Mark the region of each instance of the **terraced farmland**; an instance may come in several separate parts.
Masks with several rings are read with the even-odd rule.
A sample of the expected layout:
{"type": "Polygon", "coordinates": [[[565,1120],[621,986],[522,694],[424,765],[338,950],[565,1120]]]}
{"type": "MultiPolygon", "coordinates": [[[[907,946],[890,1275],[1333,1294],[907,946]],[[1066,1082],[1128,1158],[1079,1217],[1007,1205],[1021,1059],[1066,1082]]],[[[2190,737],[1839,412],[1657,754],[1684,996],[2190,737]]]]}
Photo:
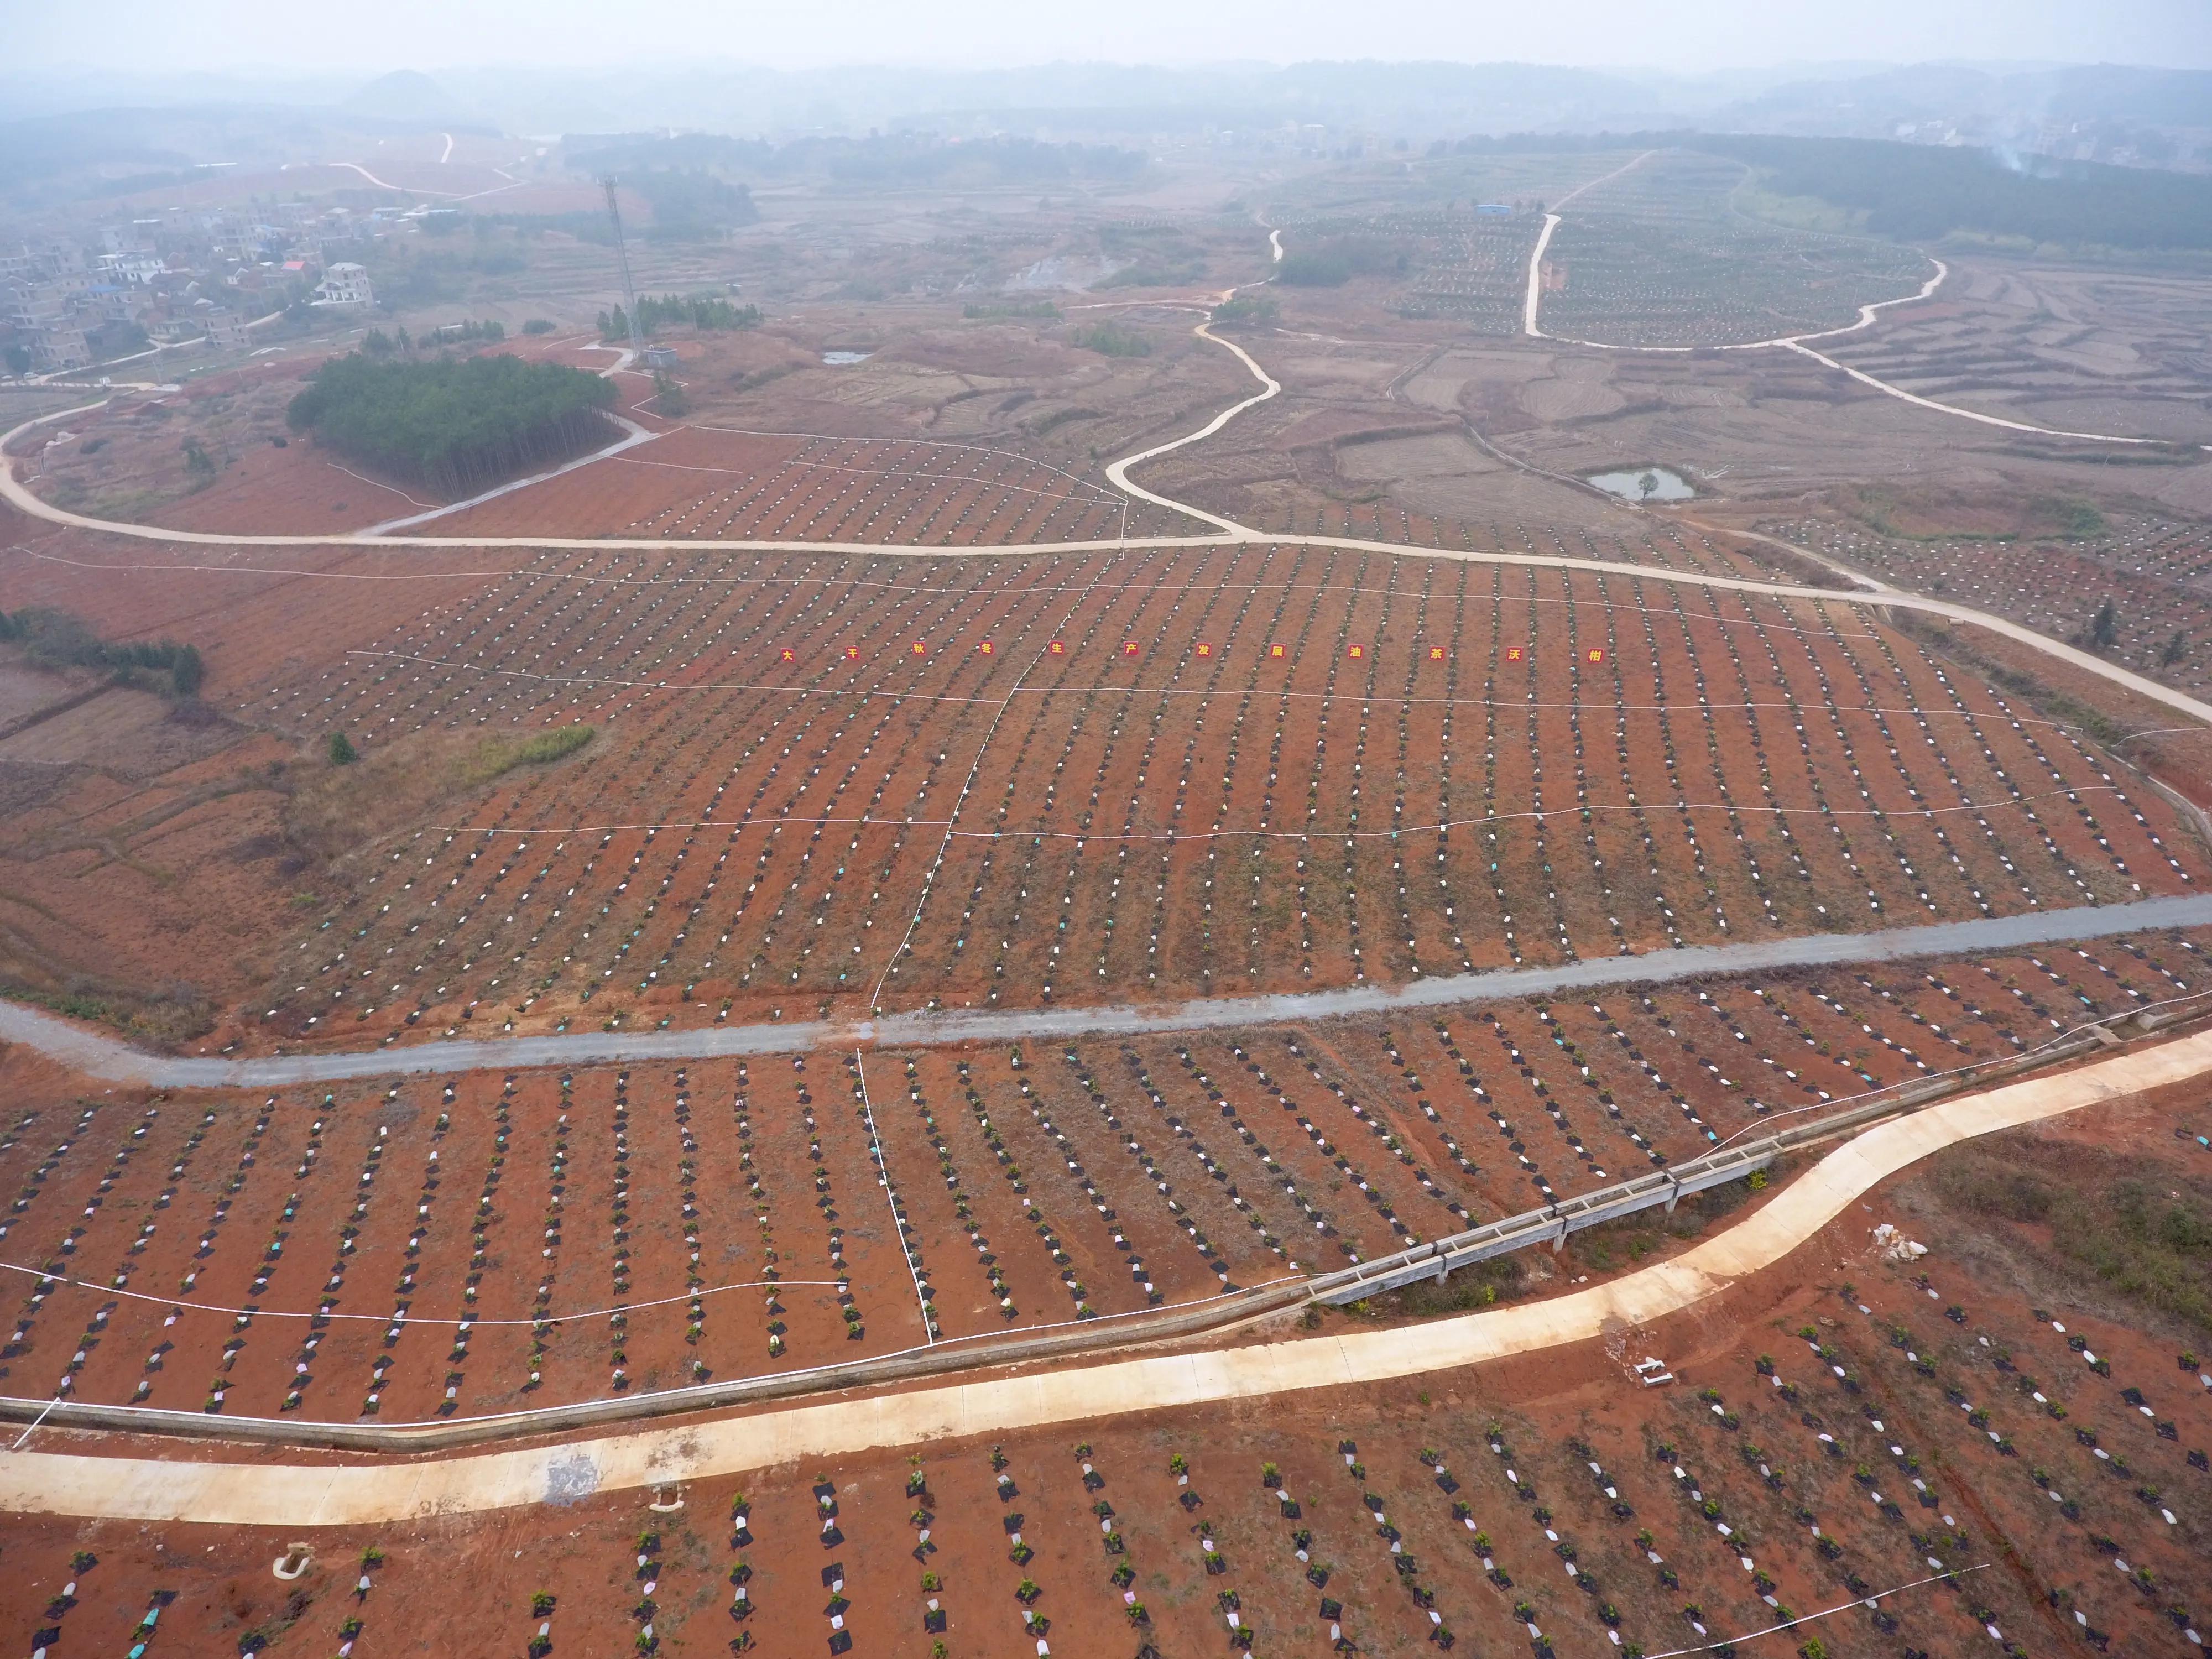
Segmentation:
{"type": "Polygon", "coordinates": [[[1502,213],[1479,213],[1472,199],[1464,205],[1439,210],[1324,215],[1296,219],[1285,228],[1287,246],[1297,249],[1346,243],[1406,258],[1407,274],[1389,276],[1389,308],[1405,319],[1449,319],[1480,335],[1508,336],[1520,331],[1528,258],[1541,228],[1541,216],[1530,207],[1502,213]]]}
{"type": "Polygon", "coordinates": [[[1735,208],[1732,194],[1746,175],[1741,163],[1691,152],[1663,150],[1578,197],[1547,246],[1540,317],[1545,331],[1559,337],[1622,346],[1712,347],[1844,327],[1856,321],[1860,306],[1916,293],[1932,272],[1927,258],[1895,243],[1784,229],[1751,218],[1735,208]]]}

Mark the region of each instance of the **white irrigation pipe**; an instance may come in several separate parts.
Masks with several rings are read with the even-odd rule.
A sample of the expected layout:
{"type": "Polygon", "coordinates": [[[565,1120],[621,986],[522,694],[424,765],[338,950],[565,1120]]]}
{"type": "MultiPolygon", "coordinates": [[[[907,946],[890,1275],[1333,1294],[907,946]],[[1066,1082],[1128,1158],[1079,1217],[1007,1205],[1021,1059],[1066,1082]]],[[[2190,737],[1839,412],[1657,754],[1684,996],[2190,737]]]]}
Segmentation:
{"type": "Polygon", "coordinates": [[[1648,1659],[1686,1659],[1687,1656],[1704,1654],[1770,1634],[1784,1632],[1860,1607],[1872,1607],[1881,1601],[1928,1584],[1955,1579],[1968,1573],[1984,1570],[1991,1564],[1984,1563],[1934,1575],[1807,1615],[1800,1619],[1701,1645],[1646,1656],[1648,1659]]]}
{"type": "MultiPolygon", "coordinates": [[[[910,944],[933,891],[936,877],[954,837],[958,813],[972,790],[990,741],[1012,701],[1012,692],[1019,690],[1023,683],[1049,654],[1051,639],[1057,638],[1073,619],[1088,592],[1079,591],[1074,602],[1016,679],[1008,696],[1000,702],[975,749],[975,754],[945,823],[945,832],[929,871],[924,877],[921,890],[908,927],[870,994],[869,1007],[879,1012],[881,991],[910,944]]],[[[1117,555],[1110,563],[1119,562],[1123,555],[1117,555]]]]}
{"type": "MultiPolygon", "coordinates": [[[[1018,1328],[1011,1331],[988,1331],[943,1338],[936,1346],[1030,1338],[1043,1334],[1138,1318],[1152,1317],[1242,1297],[1282,1284],[1306,1281],[1307,1274],[1285,1274],[1254,1285],[1154,1308],[1148,1308],[1018,1328]]],[[[635,1401],[667,1400],[714,1391],[732,1382],[766,1380],[794,1382],[821,1376],[834,1376],[857,1363],[850,1360],[785,1371],[758,1372],[730,1380],[574,1401],[561,1409],[611,1403],[617,1399],[635,1401]]],[[[384,1425],[392,1428],[423,1428],[526,1419],[538,1413],[528,1410],[384,1425]]],[[[918,1346],[864,1357],[870,1363],[903,1358],[931,1352],[929,1346],[918,1346]]],[[[168,1415],[173,1408],[141,1407],[127,1405],[101,1405],[101,1411],[168,1415]]],[[[299,1419],[230,1416],[228,1421],[293,1426],[299,1419]]],[[[22,1397],[0,1395],[0,1400],[24,1404],[22,1397]]]]}
{"type": "Polygon", "coordinates": [[[431,507],[437,504],[420,501],[395,486],[365,476],[334,461],[329,461],[328,465],[347,476],[371,487],[385,490],[400,495],[402,499],[418,507],[431,507]]]}
{"type": "MultiPolygon", "coordinates": [[[[532,563],[495,571],[441,574],[520,576],[588,586],[819,586],[975,599],[994,595],[1022,596],[1054,592],[1110,593],[1156,592],[1158,581],[1023,583],[947,585],[872,579],[842,574],[732,573],[703,576],[592,575],[532,563]]],[[[1416,544],[1375,544],[1358,545],[1353,550],[1384,551],[1395,556],[1442,555],[1448,560],[1531,568],[1594,569],[1598,574],[1667,584],[1710,585],[1713,574],[1666,566],[1580,561],[1557,556],[1448,549],[1416,544]]],[[[1616,609],[1665,619],[1737,627],[1767,627],[1779,631],[1821,632],[1854,638],[1880,638],[1873,630],[1808,629],[1774,619],[1730,617],[1656,607],[1640,599],[1633,605],[1506,592],[1491,593],[1493,610],[1505,604],[1616,609]]],[[[1125,548],[1121,541],[1084,544],[1079,550],[1041,544],[948,544],[918,550],[956,561],[981,554],[1059,556],[1073,553],[1248,550],[1245,544],[1208,540],[1142,538],[1125,548]]],[[[802,560],[824,550],[854,560],[894,554],[910,558],[914,550],[897,543],[839,544],[790,542],[744,544],[756,553],[802,560]]],[[[1217,580],[1211,586],[1223,592],[1260,593],[1332,592],[1376,593],[1384,590],[1355,581],[1245,581],[1217,580]]],[[[88,568],[118,570],[206,570],[312,576],[320,572],[225,565],[132,564],[55,557],[50,562],[88,568]]],[[[1776,583],[1775,601],[1881,603],[1872,591],[1830,589],[1783,591],[1790,585],[1776,583]]],[[[1286,532],[1267,533],[1261,545],[1271,548],[1346,545],[1344,538],[1286,532]]],[[[668,538],[641,550],[624,543],[610,543],[607,551],[720,550],[724,544],[668,538]]],[[[1762,585],[1745,579],[1720,577],[1727,591],[1765,598],[1762,585]]],[[[593,551],[555,543],[537,546],[539,550],[593,551]]],[[[349,552],[359,544],[340,540],[326,544],[349,552]]],[[[501,538],[499,545],[522,545],[528,538],[501,538]]],[[[36,553],[28,544],[15,544],[5,550],[36,553]]],[[[1902,599],[1913,597],[1891,588],[1887,593],[1902,599]]],[[[414,545],[400,543],[392,551],[414,545]]]]}
{"type": "MultiPolygon", "coordinates": [[[[4,550],[22,553],[45,562],[89,570],[158,574],[166,573],[266,575],[361,581],[417,581],[461,579],[492,579],[530,574],[529,565],[492,570],[457,570],[374,574],[272,567],[178,563],[124,563],[72,558],[41,552],[27,545],[14,545],[4,550]]],[[[332,543],[349,557],[354,550],[349,544],[332,543]]]]}
{"type": "Polygon", "coordinates": [[[1040,459],[984,445],[968,444],[951,440],[902,436],[857,437],[790,430],[770,430],[732,428],[716,423],[696,422],[687,423],[692,429],[744,436],[799,438],[834,443],[896,445],[913,444],[923,447],[975,453],[1018,462],[1026,468],[1039,469],[1055,473],[1085,489],[1097,490],[1098,487],[1078,475],[1040,459]]]}
{"type": "Polygon", "coordinates": [[[18,1437],[9,1448],[11,1451],[19,1450],[54,1408],[64,1402],[64,1395],[58,1394],[18,1437]]]}
{"type": "Polygon", "coordinates": [[[1853,1103],[1868,1101],[1886,1093],[1935,1079],[1963,1075],[1996,1063],[2011,1064],[2043,1052],[2084,1031],[2102,1026],[2106,1022],[2201,999],[2212,992],[2198,991],[2154,1002],[2136,1004],[2060,1031],[2010,1056],[1998,1055],[1996,1060],[1971,1061],[1941,1070],[1924,1070],[1917,1076],[1859,1092],[1763,1115],[1715,1143],[1710,1150],[1716,1152],[1741,1136],[1779,1118],[1848,1106],[1853,1103]]]}
{"type": "Polygon", "coordinates": [[[48,1285],[67,1285],[110,1297],[161,1304],[173,1309],[257,1318],[344,1320],[384,1324],[526,1326],[584,1320],[693,1300],[736,1289],[793,1287],[834,1288],[848,1281],[767,1280],[734,1282],[711,1286],[695,1292],[593,1310],[545,1315],[541,1318],[497,1318],[467,1313],[456,1317],[435,1317],[409,1313],[404,1318],[356,1313],[300,1311],[224,1306],[131,1291],[64,1274],[54,1274],[16,1263],[0,1261],[0,1270],[41,1279],[41,1295],[48,1285]]]}
{"type": "MultiPolygon", "coordinates": [[[[938,872],[952,842],[958,813],[973,787],[989,743],[1012,699],[1001,699],[975,750],[975,755],[945,825],[945,833],[908,926],[870,994],[870,1007],[878,1009],[883,988],[906,951],[924,914],[938,872]]],[[[898,1213],[887,1164],[878,1137],[862,1071],[860,1085],[872,1144],[921,1312],[927,1346],[936,1344],[934,1320],[921,1289],[919,1272],[907,1239],[903,1218],[898,1213]]],[[[1015,681],[1014,690],[1049,653],[1049,643],[1040,647],[1015,681]]],[[[1080,594],[1053,635],[1057,635],[1083,602],[1080,594]]],[[[856,1071],[863,1065],[860,1051],[854,1050],[856,1071]]]]}
{"type": "MultiPolygon", "coordinates": [[[[585,586],[817,586],[924,594],[944,594],[974,599],[996,595],[1019,597],[1052,592],[1154,592],[1157,581],[1113,584],[1043,583],[994,587],[879,581],[840,574],[726,574],[706,577],[646,577],[579,574],[531,564],[496,571],[434,573],[454,575],[517,576],[585,586]]],[[[1775,618],[1735,617],[1656,607],[1642,601],[1614,607],[1609,601],[1504,592],[1492,594],[1494,610],[1505,604],[1574,607],[1580,602],[1596,611],[1617,609],[1644,617],[1731,629],[1747,628],[1825,637],[1876,639],[1883,636],[1875,629],[1844,629],[1832,623],[1818,629],[1775,618]]],[[[40,555],[27,546],[9,549],[76,568],[106,570],[198,570],[313,576],[325,573],[256,567],[117,563],[40,555]]],[[[1244,582],[1216,580],[1211,586],[1224,592],[1280,593],[1340,592],[1373,593],[1382,590],[1357,583],[1244,582]]],[[[1677,581],[1709,586],[1704,574],[1665,568],[1614,565],[1602,568],[1599,574],[1668,583],[1677,581]]],[[[1820,602],[1826,599],[1880,605],[1882,596],[1836,590],[1776,592],[1775,601],[1820,602]]],[[[1721,579],[1730,591],[1762,598],[1759,585],[1743,579],[1721,579]]],[[[1155,548],[1142,541],[1134,544],[1139,550],[1176,550],[1193,547],[1212,551],[1226,544],[1218,542],[1180,544],[1176,550],[1155,548]]],[[[1523,556],[1487,552],[1467,556],[1502,565],[1520,563],[1523,556]]],[[[1452,551],[1403,544],[1390,556],[1437,552],[1456,561],[1463,556],[1452,551]]],[[[1269,544],[1330,544],[1293,535],[1269,538],[1269,544]]],[[[1006,552],[1006,549],[949,547],[947,556],[1006,552]]],[[[1125,551],[1121,544],[1090,544],[1088,552],[1125,551]]],[[[1529,567],[1572,569],[1588,567],[1569,560],[1529,567]]],[[[866,552],[847,550],[837,556],[863,557],[866,552]]],[[[1888,593],[1902,600],[1912,597],[1891,589],[1888,593]]],[[[882,544],[883,550],[896,550],[897,544],[882,544]]],[[[800,547],[783,550],[803,554],[800,547]]]]}
{"type": "Polygon", "coordinates": [[[877,1129],[865,1079],[864,1056],[856,1048],[854,1056],[859,1089],[873,1159],[879,1172],[879,1184],[884,1188],[903,1256],[908,1269],[923,1326],[927,1346],[934,1346],[936,1321],[922,1288],[914,1250],[908,1242],[905,1218],[900,1215],[896,1192],[890,1182],[887,1163],[877,1129]]]}

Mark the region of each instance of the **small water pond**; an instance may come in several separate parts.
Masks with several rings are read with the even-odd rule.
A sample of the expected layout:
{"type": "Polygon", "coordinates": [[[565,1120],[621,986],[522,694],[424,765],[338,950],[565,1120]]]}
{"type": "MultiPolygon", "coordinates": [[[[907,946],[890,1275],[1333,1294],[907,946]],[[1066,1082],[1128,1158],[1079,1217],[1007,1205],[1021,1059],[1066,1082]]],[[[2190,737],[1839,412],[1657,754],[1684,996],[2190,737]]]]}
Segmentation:
{"type": "Polygon", "coordinates": [[[1696,489],[1676,472],[1664,467],[1648,467],[1632,471],[1617,471],[1590,476],[1586,481],[1597,488],[1628,501],[1682,501],[1695,498],[1696,489]]]}
{"type": "Polygon", "coordinates": [[[875,354],[872,351],[837,349],[823,351],[821,360],[826,366],[848,366],[866,361],[875,354]]]}

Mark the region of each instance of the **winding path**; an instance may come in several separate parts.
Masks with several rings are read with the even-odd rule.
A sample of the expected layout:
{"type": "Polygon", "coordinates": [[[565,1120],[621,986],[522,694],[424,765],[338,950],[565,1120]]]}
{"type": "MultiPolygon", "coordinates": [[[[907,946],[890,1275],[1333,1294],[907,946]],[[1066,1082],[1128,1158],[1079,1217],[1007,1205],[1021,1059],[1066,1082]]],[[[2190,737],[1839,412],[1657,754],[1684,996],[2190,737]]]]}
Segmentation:
{"type": "MultiPolygon", "coordinates": [[[[2136,447],[2166,447],[2169,441],[2139,435],[2122,435],[2052,428],[2002,417],[1918,395],[1809,348],[1805,342],[1833,338],[1870,328],[1881,311],[1930,299],[1948,276],[1949,268],[1944,261],[1928,255],[1934,272],[1917,292],[1860,306],[1856,321],[1838,327],[1716,346],[1622,344],[1549,334],[1540,325],[1542,262],[1562,216],[1557,210],[1583,192],[1623,175],[1656,152],[1646,151],[1620,169],[1577,187],[1547,212],[1528,264],[1522,332],[1529,337],[1592,349],[1627,354],[1685,356],[1705,350],[1736,352],[1777,349],[1790,349],[1881,392],[1923,409],[2021,433],[2082,441],[2136,447]]],[[[2212,453],[2212,443],[2195,447],[2212,453]]]]}
{"type": "MultiPolygon", "coordinates": [[[[1633,980],[1646,981],[1872,957],[2002,948],[2036,940],[2089,937],[2212,920],[2202,896],[1847,936],[1820,935],[1480,975],[1439,976],[1404,985],[1211,1000],[1151,1009],[1128,1006],[901,1015],[851,1024],[811,1023],[624,1035],[586,1032],[234,1060],[150,1056],[22,1006],[0,1004],[0,1035],[101,1077],[176,1087],[258,1086],[410,1072],[453,1073],[499,1065],[550,1065],[786,1051],[802,1046],[921,1045],[1060,1035],[1177,1030],[1472,1000],[1633,980]]],[[[1126,495],[1215,525],[1214,535],[947,548],[795,540],[686,540],[688,548],[909,557],[1032,557],[1041,554],[1281,542],[1474,563],[1584,570],[1761,596],[1917,611],[1996,632],[2211,726],[2212,705],[1999,617],[1874,583],[1857,592],[1778,583],[1613,561],[1443,549],[1352,538],[1271,535],[1144,489],[1127,477],[1130,467],[1212,436],[1243,411],[1276,397],[1283,388],[1244,348],[1199,322],[1194,335],[1233,354],[1261,387],[1194,431],[1110,463],[1105,474],[1126,495]]],[[[100,406],[94,404],[32,417],[0,436],[0,498],[46,522],[143,541],[182,545],[612,550],[665,550],[665,538],[395,536],[372,530],[340,537],[195,532],[94,519],[53,506],[25,486],[6,447],[34,428],[100,406]]],[[[629,432],[610,449],[490,493],[504,495],[644,441],[651,434],[626,422],[629,432]]]]}
{"type": "MultiPolygon", "coordinates": [[[[2212,1071],[2212,1033],[1942,1104],[1871,1130],[1827,1158],[1749,1218],[1674,1260],[1552,1301],[1393,1330],[1135,1359],[778,1408],[696,1425],[427,1463],[236,1464],[21,1451],[0,1459],[0,1510],[114,1518],[305,1527],[474,1512],[957,1436],[1364,1382],[1455,1368],[1590,1340],[1612,1321],[1642,1323],[1694,1305],[1796,1250],[1876,1182],[1954,1141],[2212,1071]]],[[[590,1032],[233,1060],[149,1055],[32,1009],[0,1003],[0,1040],[21,1042],[94,1076],[168,1088],[267,1086],[398,1073],[755,1054],[814,1046],[921,1045],[1188,1030],[1440,1005],[1816,963],[1982,951],[2212,921],[2212,894],[1850,935],[1820,935],[1376,986],[1166,1005],[896,1015],[849,1025],[810,1023],[623,1035],[590,1032]]],[[[1193,432],[1110,464],[1106,477],[1127,496],[1203,520],[1216,534],[983,548],[931,548],[778,540],[688,542],[723,550],[950,558],[1291,541],[1388,555],[1595,571],[1783,599],[1923,611],[2006,635],[2211,726],[2212,707],[2019,626],[1952,603],[1874,587],[1851,592],[1567,556],[1462,552],[1348,538],[1272,536],[1146,489],[1127,477],[1130,467],[1206,438],[1282,388],[1243,348],[1200,323],[1194,333],[1235,355],[1261,387],[1193,432]]],[[[445,537],[390,534],[419,518],[344,537],[204,533],[94,520],[52,506],[23,486],[11,457],[0,465],[0,495],[32,517],[74,528],[168,545],[619,550],[665,549],[659,538],[445,537]]],[[[1555,213],[1532,260],[1528,331],[1534,334],[1540,258],[1555,213]]],[[[21,423],[7,441],[73,409],[21,423]]],[[[635,427],[615,449],[643,441],[635,427]]]]}
{"type": "Polygon", "coordinates": [[[0,1510],[102,1519],[300,1528],[371,1525],[471,1514],[738,1474],[930,1441],[1016,1431],[1445,1372],[1594,1340],[1612,1326],[1642,1327],[1705,1302],[1801,1249],[1880,1182],[1957,1142],[2212,1074],[2212,1033],[2201,1033],[2065,1072],[1954,1099],[1875,1127],[1829,1154],[1743,1220],[1671,1260],[1553,1299],[1396,1328],[1124,1360],[811,1403],[581,1441],[414,1462],[359,1460],[310,1464],[231,1462],[32,1450],[0,1457],[0,1510]]]}

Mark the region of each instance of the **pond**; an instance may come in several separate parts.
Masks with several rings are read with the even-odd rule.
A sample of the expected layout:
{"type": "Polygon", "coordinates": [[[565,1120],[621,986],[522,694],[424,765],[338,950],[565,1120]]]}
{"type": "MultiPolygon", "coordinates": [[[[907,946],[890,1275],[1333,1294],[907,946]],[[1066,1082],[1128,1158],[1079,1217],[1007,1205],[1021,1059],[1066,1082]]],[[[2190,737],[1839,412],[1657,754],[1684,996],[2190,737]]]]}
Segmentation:
{"type": "Polygon", "coordinates": [[[1631,471],[1616,471],[1588,477],[1586,482],[1613,495],[1631,501],[1682,501],[1695,498],[1696,489],[1677,473],[1667,468],[1653,466],[1631,471]]]}
{"type": "Polygon", "coordinates": [[[823,350],[821,359],[823,364],[830,366],[848,366],[865,362],[873,356],[873,352],[843,349],[823,350]]]}

